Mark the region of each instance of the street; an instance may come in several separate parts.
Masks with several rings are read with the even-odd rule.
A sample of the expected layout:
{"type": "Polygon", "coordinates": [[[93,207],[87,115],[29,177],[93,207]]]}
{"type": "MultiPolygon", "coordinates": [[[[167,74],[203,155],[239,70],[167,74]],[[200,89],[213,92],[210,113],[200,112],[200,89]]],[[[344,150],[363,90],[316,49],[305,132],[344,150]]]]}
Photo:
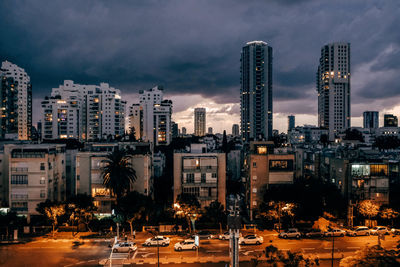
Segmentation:
{"type": "MultiPolygon", "coordinates": [[[[93,239],[82,241],[78,244],[68,239],[53,240],[49,239],[40,239],[26,244],[6,245],[0,247],[0,266],[38,266],[42,267],[49,266],[96,266],[103,260],[109,258],[111,249],[108,247],[112,240],[101,239],[97,240],[93,239]]],[[[169,247],[159,247],[159,261],[164,265],[191,264],[198,263],[207,264],[207,266],[223,266],[228,261],[229,249],[229,242],[215,239],[200,241],[200,247],[198,251],[186,251],[178,252],[174,251],[174,244],[184,239],[182,237],[170,236],[171,242],[169,247]]],[[[265,247],[271,244],[283,251],[300,251],[307,255],[313,255],[323,259],[330,259],[332,250],[332,238],[289,240],[279,239],[273,232],[263,233],[264,241],[263,245],[246,245],[240,246],[240,259],[249,261],[258,255],[262,255],[265,247]]],[[[375,245],[378,241],[378,236],[349,237],[335,237],[334,248],[335,258],[347,256],[367,245],[375,245]]],[[[136,241],[138,245],[138,250],[130,255],[119,253],[115,253],[117,257],[121,254],[122,258],[130,258],[125,263],[129,262],[133,264],[153,264],[157,262],[157,247],[143,247],[142,244],[148,236],[141,235],[136,241]]],[[[388,249],[396,248],[399,237],[387,236],[381,245],[388,249]]],[[[119,263],[115,259],[113,263],[119,263]]]]}

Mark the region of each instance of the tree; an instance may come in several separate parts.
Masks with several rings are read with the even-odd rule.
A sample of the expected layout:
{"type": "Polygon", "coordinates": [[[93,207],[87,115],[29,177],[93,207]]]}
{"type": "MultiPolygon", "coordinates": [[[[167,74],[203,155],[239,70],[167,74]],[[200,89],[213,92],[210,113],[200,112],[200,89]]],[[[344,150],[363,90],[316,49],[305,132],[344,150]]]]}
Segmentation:
{"type": "Polygon", "coordinates": [[[387,250],[381,247],[377,246],[369,247],[368,246],[363,249],[358,251],[351,256],[343,258],[340,262],[339,267],[373,267],[377,266],[382,267],[399,266],[399,262],[397,260],[397,256],[395,251],[391,250],[387,250]]]}
{"type": "Polygon", "coordinates": [[[221,150],[225,153],[228,153],[228,145],[226,131],[225,129],[223,132],[223,137],[221,150]]]}
{"type": "Polygon", "coordinates": [[[111,153],[107,155],[107,159],[102,162],[106,164],[102,169],[103,184],[112,191],[112,192],[117,198],[117,203],[120,198],[125,194],[130,191],[131,184],[136,181],[136,173],[132,166],[130,161],[131,157],[123,148],[122,150],[116,149],[111,153]]]}
{"type": "Polygon", "coordinates": [[[123,214],[125,221],[129,223],[130,227],[131,234],[133,237],[133,223],[143,218],[147,218],[150,210],[152,210],[151,205],[152,199],[149,197],[141,194],[135,191],[129,193],[121,198],[119,203],[118,208],[119,213],[123,214]]]}
{"type": "Polygon", "coordinates": [[[45,213],[48,218],[52,223],[53,228],[52,233],[54,238],[55,228],[55,227],[58,223],[58,218],[63,215],[65,214],[65,206],[61,204],[60,205],[56,205],[44,208],[45,213]]]}
{"type": "Polygon", "coordinates": [[[93,198],[86,194],[78,194],[71,198],[66,204],[66,211],[69,215],[69,220],[72,226],[76,221],[79,229],[79,223],[85,224],[87,229],[91,232],[92,231],[89,225],[91,221],[92,221],[94,217],[94,212],[98,209],[93,203],[93,198]]]}
{"type": "Polygon", "coordinates": [[[393,226],[393,220],[398,217],[399,217],[399,212],[397,212],[391,208],[384,208],[384,209],[380,211],[380,217],[383,219],[387,220],[391,222],[391,226],[393,226]]]}
{"type": "Polygon", "coordinates": [[[175,202],[174,204],[175,216],[185,218],[187,221],[189,232],[192,232],[191,226],[191,222],[192,222],[194,227],[194,225],[195,221],[199,219],[201,215],[200,210],[200,204],[195,196],[188,194],[183,193],[179,195],[178,195],[176,204],[175,202]]]}
{"type": "Polygon", "coordinates": [[[350,129],[346,129],[345,133],[344,140],[357,140],[361,142],[364,142],[364,139],[361,132],[356,129],[352,129],[348,128],[350,129]]]}
{"type": "Polygon", "coordinates": [[[365,200],[361,202],[360,202],[358,206],[358,210],[360,214],[366,217],[368,217],[370,224],[370,219],[378,215],[380,206],[370,200],[365,200]]]}
{"type": "Polygon", "coordinates": [[[375,138],[375,142],[374,142],[373,146],[378,148],[380,150],[394,149],[399,147],[400,145],[400,139],[396,136],[387,136],[383,135],[375,138]]]}
{"type": "Polygon", "coordinates": [[[205,207],[205,213],[203,217],[204,218],[209,222],[213,223],[215,225],[219,225],[222,229],[222,224],[226,223],[227,214],[226,213],[224,207],[221,203],[217,201],[212,201],[209,206],[205,207]]]}

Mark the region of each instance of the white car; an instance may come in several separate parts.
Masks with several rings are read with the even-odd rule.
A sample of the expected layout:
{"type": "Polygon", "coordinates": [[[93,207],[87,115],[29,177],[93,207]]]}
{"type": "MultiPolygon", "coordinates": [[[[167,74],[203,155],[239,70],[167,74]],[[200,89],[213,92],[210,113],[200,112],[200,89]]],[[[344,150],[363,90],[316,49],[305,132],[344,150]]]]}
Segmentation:
{"type": "Polygon", "coordinates": [[[295,228],[292,228],[288,229],[288,231],[282,232],[279,235],[280,238],[285,238],[283,239],[291,238],[295,238],[299,239],[301,237],[301,233],[295,228]]]}
{"type": "Polygon", "coordinates": [[[239,243],[240,245],[253,244],[259,245],[263,243],[263,238],[262,236],[252,235],[247,235],[247,236],[239,238],[239,243]]]}
{"type": "Polygon", "coordinates": [[[160,236],[154,236],[156,237],[148,238],[143,244],[143,246],[168,246],[170,243],[170,239],[168,237],[160,236]]]}
{"type": "Polygon", "coordinates": [[[339,229],[331,229],[329,230],[323,234],[327,237],[328,236],[344,236],[346,235],[346,231],[339,229]]]}
{"type": "Polygon", "coordinates": [[[131,242],[121,242],[113,245],[112,250],[115,253],[120,253],[133,252],[137,250],[137,245],[135,243],[131,242]]]}
{"type": "Polygon", "coordinates": [[[174,246],[174,250],[178,251],[187,250],[194,250],[198,247],[195,244],[195,240],[191,239],[187,239],[187,240],[182,241],[175,244],[174,246]]]}
{"type": "Polygon", "coordinates": [[[228,230],[227,232],[223,232],[225,233],[219,235],[218,238],[221,240],[229,240],[230,238],[230,234],[228,230]]]}
{"type": "Polygon", "coordinates": [[[388,231],[387,227],[383,226],[376,226],[370,230],[371,234],[374,235],[382,234],[386,235],[389,234],[389,229],[388,231]]]}
{"type": "Polygon", "coordinates": [[[358,226],[360,227],[357,227],[352,230],[348,230],[347,233],[350,236],[360,236],[364,235],[368,236],[370,235],[370,231],[368,227],[362,226],[358,226]]]}

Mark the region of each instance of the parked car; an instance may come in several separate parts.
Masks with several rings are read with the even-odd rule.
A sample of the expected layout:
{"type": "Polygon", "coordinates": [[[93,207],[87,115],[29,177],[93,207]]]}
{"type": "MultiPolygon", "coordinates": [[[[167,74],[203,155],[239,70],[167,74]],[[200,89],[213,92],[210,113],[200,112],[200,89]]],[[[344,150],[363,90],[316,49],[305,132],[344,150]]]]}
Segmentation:
{"type": "Polygon", "coordinates": [[[203,240],[215,238],[214,237],[209,231],[200,231],[195,235],[198,235],[200,240],[203,240]]]}
{"type": "Polygon", "coordinates": [[[324,235],[324,233],[319,229],[312,229],[312,230],[306,233],[305,232],[305,236],[308,238],[317,237],[323,237],[324,235]]]}
{"type": "Polygon", "coordinates": [[[218,238],[221,240],[229,240],[230,239],[230,235],[228,230],[227,232],[223,232],[225,233],[219,235],[218,238]]]}
{"type": "Polygon", "coordinates": [[[369,236],[370,234],[370,229],[368,227],[364,226],[358,226],[351,230],[349,230],[347,231],[347,235],[352,236],[369,236]]]}
{"type": "Polygon", "coordinates": [[[170,243],[170,239],[168,237],[160,236],[154,236],[156,237],[148,238],[143,244],[143,246],[168,246],[170,243]]]}
{"type": "Polygon", "coordinates": [[[281,238],[287,239],[288,238],[295,238],[299,239],[301,237],[301,233],[295,228],[291,228],[286,231],[280,233],[279,236],[281,238]]]}
{"type": "Polygon", "coordinates": [[[399,235],[400,233],[400,229],[392,228],[391,231],[391,233],[395,235],[399,235]]]}
{"type": "Polygon", "coordinates": [[[113,245],[112,250],[115,253],[120,253],[133,252],[137,250],[137,245],[135,243],[131,242],[120,242],[122,243],[117,243],[113,245]]]}
{"type": "Polygon", "coordinates": [[[175,251],[190,250],[194,250],[198,247],[195,244],[195,240],[193,239],[186,239],[186,240],[179,242],[174,245],[174,249],[175,251]]]}
{"type": "Polygon", "coordinates": [[[259,245],[263,243],[263,238],[262,236],[252,235],[247,235],[247,236],[239,238],[239,244],[243,245],[248,244],[254,244],[259,245]]]}
{"type": "Polygon", "coordinates": [[[389,233],[389,229],[388,231],[387,227],[383,226],[376,226],[370,230],[370,232],[372,235],[376,235],[381,234],[388,235],[389,233]]]}
{"type": "Polygon", "coordinates": [[[331,229],[327,231],[323,234],[326,236],[345,236],[346,232],[346,231],[339,229],[331,229]]]}

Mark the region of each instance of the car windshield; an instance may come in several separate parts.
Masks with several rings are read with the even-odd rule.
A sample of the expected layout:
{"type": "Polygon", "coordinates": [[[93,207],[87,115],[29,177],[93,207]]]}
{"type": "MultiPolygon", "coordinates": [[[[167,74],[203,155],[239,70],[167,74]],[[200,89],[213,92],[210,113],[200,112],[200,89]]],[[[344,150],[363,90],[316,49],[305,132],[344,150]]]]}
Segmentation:
{"type": "Polygon", "coordinates": [[[378,228],[379,227],[374,227],[373,230],[377,230],[378,228]]]}

